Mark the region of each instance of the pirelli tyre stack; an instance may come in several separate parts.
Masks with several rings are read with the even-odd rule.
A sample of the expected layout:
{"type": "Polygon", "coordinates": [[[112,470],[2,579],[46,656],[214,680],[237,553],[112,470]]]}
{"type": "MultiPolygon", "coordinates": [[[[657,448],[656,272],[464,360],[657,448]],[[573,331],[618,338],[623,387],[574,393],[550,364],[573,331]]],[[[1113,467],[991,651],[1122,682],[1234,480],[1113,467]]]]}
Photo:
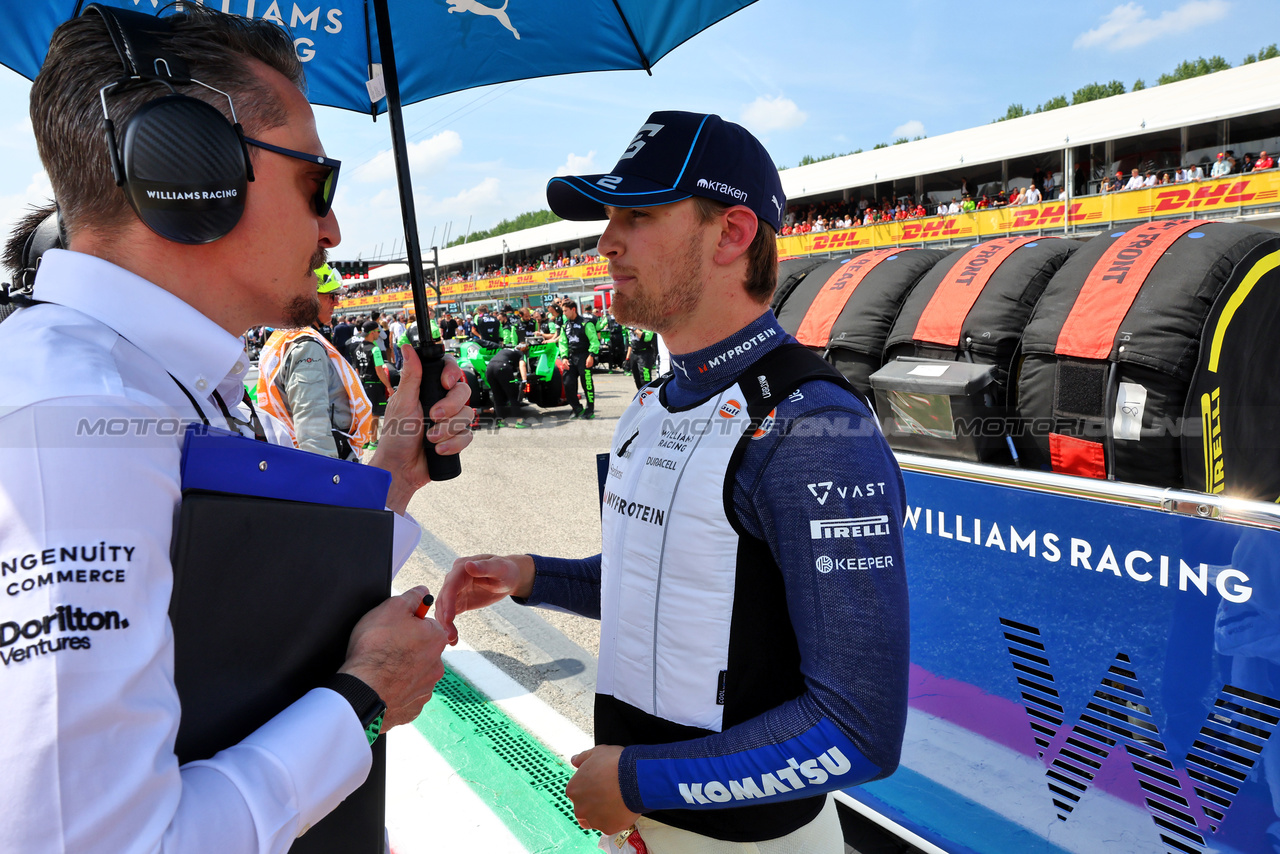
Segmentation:
{"type": "Polygon", "coordinates": [[[778,282],[770,306],[776,315],[782,305],[794,290],[807,276],[811,271],[827,262],[828,259],[822,258],[801,257],[784,260],[779,263],[778,282]]]}
{"type": "Polygon", "coordinates": [[[1199,425],[1182,422],[1190,387],[1200,355],[1202,331],[1210,311],[1237,263],[1263,242],[1274,238],[1274,232],[1245,225],[1188,220],[1161,220],[1093,238],[1073,256],[1051,280],[1024,331],[1016,382],[1019,435],[1014,437],[1025,465],[1071,474],[1168,487],[1184,486],[1182,436],[1187,427],[1198,432],[1199,425]]]}
{"type": "Polygon", "coordinates": [[[906,296],[926,274],[950,253],[941,250],[921,249],[883,249],[862,253],[851,258],[831,259],[811,270],[795,286],[776,312],[780,325],[801,343],[823,353],[860,393],[871,399],[869,376],[881,367],[886,340],[906,296]]]}
{"type": "Polygon", "coordinates": [[[955,254],[933,267],[909,294],[889,334],[884,355],[886,362],[905,356],[970,362],[995,366],[996,372],[995,406],[1003,408],[1007,404],[1008,376],[1022,332],[1039,298],[1055,274],[1083,244],[1074,240],[1038,237],[1012,237],[987,241],[955,254]]]}
{"type": "Polygon", "coordinates": [[[1209,315],[1202,334],[1202,343],[1184,413],[1184,424],[1200,424],[1199,436],[1187,429],[1182,442],[1185,486],[1190,489],[1270,502],[1280,501],[1280,383],[1277,379],[1275,343],[1280,324],[1280,237],[1274,237],[1254,247],[1235,267],[1209,315]]]}

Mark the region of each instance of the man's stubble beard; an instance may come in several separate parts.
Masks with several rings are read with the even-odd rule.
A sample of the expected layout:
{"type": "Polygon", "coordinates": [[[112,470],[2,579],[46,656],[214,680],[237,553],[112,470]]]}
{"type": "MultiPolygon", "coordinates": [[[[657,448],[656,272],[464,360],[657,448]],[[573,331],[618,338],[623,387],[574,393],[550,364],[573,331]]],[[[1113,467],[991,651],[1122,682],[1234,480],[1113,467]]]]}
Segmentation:
{"type": "Polygon", "coordinates": [[[649,293],[624,296],[615,291],[612,305],[614,318],[621,324],[667,335],[684,317],[693,313],[700,305],[704,287],[704,261],[701,248],[701,229],[695,229],[688,237],[683,260],[669,282],[648,283],[651,289],[649,293]]]}
{"type": "Polygon", "coordinates": [[[318,297],[313,294],[309,296],[300,296],[292,298],[284,307],[284,328],[302,328],[311,326],[318,322],[320,306],[318,297]]]}
{"type": "Polygon", "coordinates": [[[313,282],[313,292],[306,296],[293,297],[284,307],[284,328],[300,328],[312,326],[319,321],[320,304],[318,296],[314,291],[314,287],[318,282],[314,271],[327,262],[327,251],[322,247],[318,247],[311,257],[305,275],[313,282]]]}

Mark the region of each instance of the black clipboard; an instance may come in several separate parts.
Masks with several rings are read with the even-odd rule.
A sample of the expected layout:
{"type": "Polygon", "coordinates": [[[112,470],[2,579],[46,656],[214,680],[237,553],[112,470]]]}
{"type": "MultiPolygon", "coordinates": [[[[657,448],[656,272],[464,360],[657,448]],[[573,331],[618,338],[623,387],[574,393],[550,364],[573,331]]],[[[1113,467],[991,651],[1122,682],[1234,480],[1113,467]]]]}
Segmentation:
{"type": "MultiPolygon", "coordinates": [[[[351,628],[367,612],[390,594],[394,521],[384,502],[391,479],[387,472],[195,425],[188,430],[183,449],[183,498],[172,542],[174,584],[169,613],[174,632],[176,685],[182,710],[175,748],[180,763],[203,759],[237,743],[308,691],[324,683],[343,663],[351,628]]],[[[384,851],[386,740],[374,743],[373,766],[367,780],[338,807],[299,838],[290,849],[295,854],[380,854],[384,851]]]]}

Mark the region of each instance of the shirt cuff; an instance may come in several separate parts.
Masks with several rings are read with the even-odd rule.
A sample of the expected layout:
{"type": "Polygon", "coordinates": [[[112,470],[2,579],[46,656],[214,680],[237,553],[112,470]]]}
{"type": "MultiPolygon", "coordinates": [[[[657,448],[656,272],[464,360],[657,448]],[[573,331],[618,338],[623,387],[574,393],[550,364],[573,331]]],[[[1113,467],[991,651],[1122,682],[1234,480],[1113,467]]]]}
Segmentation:
{"type": "Polygon", "coordinates": [[[207,760],[189,765],[209,765],[235,781],[239,790],[260,802],[248,804],[255,814],[260,843],[267,837],[295,838],[326,816],[367,779],[372,766],[372,754],[364,731],[348,700],[330,689],[313,689],[236,745],[207,760]],[[273,803],[285,809],[285,813],[271,808],[273,803]],[[235,761],[237,754],[248,760],[235,761]],[[247,758],[258,753],[258,761],[247,758]]]}
{"type": "Polygon", "coordinates": [[[395,577],[419,544],[422,534],[421,527],[407,511],[404,515],[394,513],[393,542],[393,554],[392,577],[395,577]]]}

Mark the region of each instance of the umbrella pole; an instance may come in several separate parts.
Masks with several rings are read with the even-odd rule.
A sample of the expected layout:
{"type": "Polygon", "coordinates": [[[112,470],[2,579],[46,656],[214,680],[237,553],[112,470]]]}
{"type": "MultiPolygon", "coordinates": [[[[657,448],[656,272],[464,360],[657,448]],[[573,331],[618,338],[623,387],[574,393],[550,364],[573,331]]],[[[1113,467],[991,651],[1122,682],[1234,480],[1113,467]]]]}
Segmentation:
{"type": "MultiPolygon", "coordinates": [[[[409,166],[391,24],[386,0],[373,0],[376,24],[379,40],[393,150],[405,235],[410,284],[417,321],[419,343],[417,349],[423,368],[420,396],[429,429],[431,422],[428,414],[431,406],[446,395],[439,379],[445,363],[444,346],[433,338],[429,318],[425,283],[409,166]]],[[[438,481],[456,477],[462,472],[458,456],[440,456],[423,433],[430,479],[438,481]]]]}

